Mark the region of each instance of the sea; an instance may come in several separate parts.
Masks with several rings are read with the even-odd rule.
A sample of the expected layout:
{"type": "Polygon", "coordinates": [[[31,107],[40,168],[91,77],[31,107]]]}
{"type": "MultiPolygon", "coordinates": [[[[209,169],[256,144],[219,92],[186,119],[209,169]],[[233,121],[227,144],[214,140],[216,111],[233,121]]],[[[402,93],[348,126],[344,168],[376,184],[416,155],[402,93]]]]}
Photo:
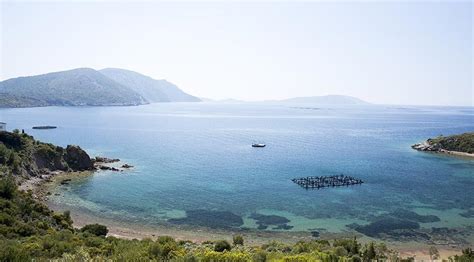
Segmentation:
{"type": "Polygon", "coordinates": [[[149,227],[173,227],[185,230],[216,230],[236,232],[255,232],[295,234],[305,234],[316,239],[337,235],[352,235],[390,241],[407,241],[451,245],[473,245],[474,238],[474,159],[415,151],[410,146],[428,138],[474,131],[474,107],[440,107],[377,105],[367,106],[332,106],[304,104],[254,103],[207,103],[164,103],[126,107],[55,107],[0,109],[0,121],[6,122],[8,129],[23,129],[37,139],[62,146],[72,144],[81,146],[92,156],[102,156],[121,159],[117,166],[126,163],[134,167],[120,171],[99,171],[89,176],[58,187],[48,200],[61,208],[83,212],[105,219],[149,227]],[[362,185],[315,189],[305,189],[294,183],[291,179],[310,176],[332,176],[341,174],[364,180],[362,185]],[[37,125],[54,125],[58,129],[40,130],[31,129],[37,125]],[[253,148],[252,143],[266,143],[265,148],[253,148]]]}

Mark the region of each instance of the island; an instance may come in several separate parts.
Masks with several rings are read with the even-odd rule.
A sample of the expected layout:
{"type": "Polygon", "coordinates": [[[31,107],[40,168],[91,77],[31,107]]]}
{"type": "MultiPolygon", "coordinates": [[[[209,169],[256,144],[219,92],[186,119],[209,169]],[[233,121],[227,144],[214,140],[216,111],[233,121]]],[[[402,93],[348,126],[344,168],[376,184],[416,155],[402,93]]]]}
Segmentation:
{"type": "Polygon", "coordinates": [[[55,126],[51,126],[47,125],[45,126],[33,126],[32,129],[54,129],[58,128],[55,126]]]}
{"type": "Polygon", "coordinates": [[[416,150],[421,151],[440,153],[454,155],[469,157],[474,158],[474,132],[469,132],[457,135],[445,136],[441,135],[435,138],[430,138],[423,142],[412,145],[411,147],[416,150]]]}

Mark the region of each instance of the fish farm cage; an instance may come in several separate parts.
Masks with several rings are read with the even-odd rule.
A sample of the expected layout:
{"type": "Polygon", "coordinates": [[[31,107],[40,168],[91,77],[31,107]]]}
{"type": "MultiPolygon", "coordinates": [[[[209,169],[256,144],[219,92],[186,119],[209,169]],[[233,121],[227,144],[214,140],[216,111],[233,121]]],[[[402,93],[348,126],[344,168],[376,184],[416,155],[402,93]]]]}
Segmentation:
{"type": "Polygon", "coordinates": [[[348,176],[340,174],[342,175],[326,176],[312,176],[297,178],[292,179],[293,182],[306,189],[316,189],[332,187],[340,187],[345,186],[360,185],[365,182],[360,179],[355,178],[351,176],[348,176]]]}

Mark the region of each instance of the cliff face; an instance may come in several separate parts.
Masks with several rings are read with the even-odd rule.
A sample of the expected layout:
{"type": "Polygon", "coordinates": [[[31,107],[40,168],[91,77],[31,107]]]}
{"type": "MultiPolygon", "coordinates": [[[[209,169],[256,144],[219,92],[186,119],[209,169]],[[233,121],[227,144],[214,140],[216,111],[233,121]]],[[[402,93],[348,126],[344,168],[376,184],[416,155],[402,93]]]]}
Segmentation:
{"type": "Polygon", "coordinates": [[[81,171],[94,169],[94,162],[85,151],[78,146],[70,145],[65,148],[46,143],[39,142],[32,137],[26,134],[13,133],[9,132],[0,132],[0,172],[10,172],[15,175],[24,176],[37,176],[45,172],[58,171],[81,171]]]}
{"type": "Polygon", "coordinates": [[[68,145],[63,156],[70,169],[82,171],[86,170],[90,170],[94,169],[94,164],[93,162],[87,153],[78,146],[70,145],[68,145]]]}

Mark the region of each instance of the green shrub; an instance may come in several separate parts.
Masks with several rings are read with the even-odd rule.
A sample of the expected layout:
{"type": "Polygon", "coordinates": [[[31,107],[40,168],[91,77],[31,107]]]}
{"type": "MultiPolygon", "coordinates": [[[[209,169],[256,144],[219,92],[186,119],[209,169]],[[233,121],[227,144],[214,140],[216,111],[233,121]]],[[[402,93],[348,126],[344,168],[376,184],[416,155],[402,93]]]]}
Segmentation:
{"type": "Polygon", "coordinates": [[[230,243],[225,240],[218,240],[220,241],[216,241],[214,247],[214,251],[221,252],[226,251],[224,250],[230,251],[232,249],[230,243]]]}
{"type": "Polygon", "coordinates": [[[83,227],[81,229],[82,232],[87,232],[94,235],[99,236],[106,236],[108,232],[108,230],[106,226],[98,224],[88,224],[90,225],[86,225],[83,227]]]}
{"type": "Polygon", "coordinates": [[[237,235],[233,236],[233,244],[236,245],[244,245],[244,240],[242,236],[240,235],[237,235]]]}
{"type": "Polygon", "coordinates": [[[150,258],[157,258],[163,260],[164,260],[168,259],[172,257],[172,252],[178,250],[178,246],[175,240],[172,238],[168,236],[160,236],[156,241],[151,243],[148,250],[148,255],[149,253],[150,258]]]}
{"type": "Polygon", "coordinates": [[[15,221],[15,219],[10,215],[3,212],[1,213],[0,214],[0,224],[2,224],[8,226],[12,226],[15,221]]]}
{"type": "Polygon", "coordinates": [[[10,241],[0,240],[0,261],[31,261],[31,259],[22,249],[22,245],[20,242],[14,241],[10,241]]]}
{"type": "Polygon", "coordinates": [[[2,164],[6,165],[10,157],[10,155],[14,152],[8,148],[2,143],[0,143],[0,164],[2,164]]]}
{"type": "Polygon", "coordinates": [[[360,245],[357,241],[355,237],[352,239],[339,239],[335,240],[333,246],[336,247],[340,246],[345,248],[349,255],[355,255],[359,253],[360,245]]]}
{"type": "Polygon", "coordinates": [[[15,226],[15,232],[19,235],[23,237],[30,236],[36,233],[36,232],[35,228],[31,225],[24,223],[16,223],[15,226]]]}
{"type": "Polygon", "coordinates": [[[267,258],[267,254],[266,252],[262,250],[259,250],[257,251],[253,254],[252,259],[255,262],[266,262],[267,258]]]}
{"type": "Polygon", "coordinates": [[[334,252],[335,255],[340,257],[343,256],[347,256],[348,254],[347,250],[343,247],[341,246],[337,246],[339,247],[335,247],[334,252]]]}
{"type": "Polygon", "coordinates": [[[209,251],[207,252],[206,252],[199,257],[201,257],[200,261],[205,262],[248,262],[252,261],[252,259],[248,252],[223,252],[209,251]]]}
{"type": "Polygon", "coordinates": [[[2,197],[8,199],[12,199],[15,194],[16,190],[17,190],[17,186],[13,177],[14,176],[9,175],[0,179],[0,197],[2,197]]]}
{"type": "Polygon", "coordinates": [[[60,156],[60,153],[57,151],[55,146],[48,144],[39,144],[36,150],[37,154],[43,158],[48,159],[52,159],[60,156]]]}
{"type": "Polygon", "coordinates": [[[375,249],[374,244],[375,243],[371,242],[366,247],[366,249],[364,253],[364,260],[369,261],[371,261],[376,258],[377,255],[375,249]]]}

